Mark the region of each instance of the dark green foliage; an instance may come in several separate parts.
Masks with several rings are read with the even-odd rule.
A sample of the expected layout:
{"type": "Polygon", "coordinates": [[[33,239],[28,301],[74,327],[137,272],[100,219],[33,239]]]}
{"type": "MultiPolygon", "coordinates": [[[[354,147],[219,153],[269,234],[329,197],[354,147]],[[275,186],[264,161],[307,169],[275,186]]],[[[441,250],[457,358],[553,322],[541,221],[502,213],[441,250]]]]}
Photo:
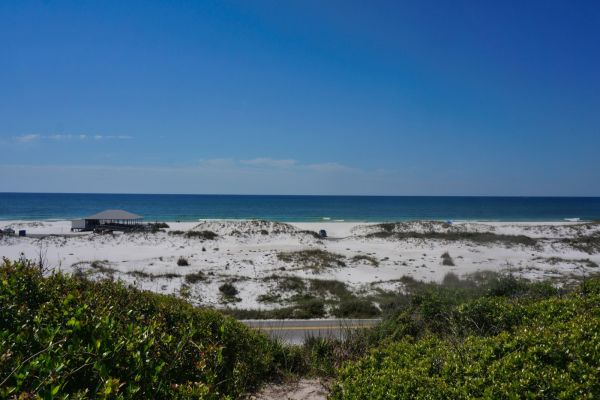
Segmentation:
{"type": "Polygon", "coordinates": [[[454,260],[452,258],[448,252],[446,252],[441,255],[442,260],[442,265],[447,266],[455,266],[454,260]]]}
{"type": "Polygon", "coordinates": [[[545,284],[533,284],[511,277],[490,276],[479,289],[452,289],[441,287],[434,291],[426,287],[410,299],[410,305],[369,334],[371,343],[380,343],[378,348],[356,362],[348,364],[339,371],[339,380],[332,394],[332,399],[407,399],[538,398],[591,399],[600,398],[600,315],[600,278],[586,280],[575,293],[563,294],[545,284]]]}
{"type": "Polygon", "coordinates": [[[392,227],[388,230],[387,224],[386,228],[376,232],[368,234],[367,237],[384,238],[393,238],[399,240],[415,239],[432,240],[458,241],[460,240],[467,241],[479,244],[490,244],[494,243],[503,244],[507,246],[517,245],[534,246],[537,244],[537,240],[533,238],[523,235],[508,235],[496,234],[488,232],[438,232],[434,231],[424,232],[394,232],[392,227]]]}
{"type": "Polygon", "coordinates": [[[214,232],[206,230],[202,231],[187,231],[184,236],[187,238],[197,238],[205,240],[213,240],[217,238],[219,236],[214,232]]]}
{"type": "Polygon", "coordinates": [[[214,232],[206,230],[202,231],[186,231],[186,232],[178,230],[173,230],[175,231],[170,231],[169,234],[174,235],[182,235],[187,238],[195,238],[203,240],[201,241],[208,240],[213,240],[217,238],[218,236],[219,235],[214,232]]]}
{"type": "Polygon", "coordinates": [[[322,296],[328,294],[336,297],[340,299],[344,298],[348,298],[352,296],[351,292],[347,288],[345,283],[336,280],[332,280],[310,279],[310,290],[322,296]]]}
{"type": "Polygon", "coordinates": [[[367,255],[357,255],[352,257],[351,261],[354,263],[367,263],[372,265],[373,266],[379,266],[379,262],[375,257],[367,255]]]}
{"type": "Polygon", "coordinates": [[[569,245],[578,250],[586,252],[592,254],[600,252],[600,233],[596,233],[591,235],[585,236],[579,236],[572,238],[563,239],[563,242],[569,245]]]}
{"type": "Polygon", "coordinates": [[[135,270],[127,272],[127,276],[128,275],[135,277],[139,279],[149,279],[151,280],[163,278],[168,279],[178,278],[182,276],[179,274],[174,273],[156,274],[151,274],[144,271],[138,270],[135,270]]]}
{"type": "Polygon", "coordinates": [[[245,318],[252,319],[261,318],[266,319],[299,318],[321,318],[326,316],[325,307],[326,304],[337,304],[354,297],[343,282],[332,280],[328,280],[310,279],[305,281],[301,278],[292,276],[280,276],[272,275],[266,279],[277,281],[277,291],[260,295],[256,298],[259,302],[272,303],[293,304],[288,306],[271,310],[228,310],[227,312],[239,318],[245,318]],[[282,298],[281,291],[288,292],[295,292],[290,297],[282,298]]]}
{"type": "Polygon", "coordinates": [[[322,239],[322,237],[317,232],[309,230],[302,230],[298,231],[299,234],[303,234],[306,235],[311,236],[316,239],[322,239]]]}
{"type": "Polygon", "coordinates": [[[178,266],[189,266],[189,264],[188,260],[184,257],[182,257],[182,256],[178,258],[177,263],[178,266]]]}
{"type": "Polygon", "coordinates": [[[272,293],[265,293],[267,294],[262,294],[258,296],[257,297],[257,301],[263,303],[275,303],[280,301],[281,300],[281,296],[280,294],[272,293]]]}
{"type": "Polygon", "coordinates": [[[154,233],[162,231],[164,229],[168,229],[169,227],[169,225],[163,222],[157,222],[155,223],[149,223],[147,226],[150,232],[154,233]]]}
{"type": "Polygon", "coordinates": [[[321,318],[325,317],[325,304],[322,300],[309,297],[308,298],[298,299],[294,305],[270,310],[259,310],[253,309],[249,310],[241,309],[229,309],[223,311],[226,313],[240,319],[286,319],[291,318],[300,319],[321,318]]]}
{"type": "Polygon", "coordinates": [[[296,307],[293,308],[290,316],[289,317],[301,319],[320,318],[324,317],[325,313],[324,302],[319,299],[307,299],[307,300],[299,302],[296,307]]]}
{"type": "Polygon", "coordinates": [[[279,277],[274,275],[266,279],[273,279],[277,281],[277,286],[279,290],[284,291],[293,291],[300,292],[305,289],[305,284],[303,279],[295,276],[281,276],[279,277]]]}
{"type": "Polygon", "coordinates": [[[509,275],[501,275],[496,273],[486,272],[469,275],[464,279],[459,278],[454,274],[448,273],[441,284],[419,282],[409,277],[403,277],[402,280],[406,287],[407,294],[402,295],[398,294],[392,301],[381,305],[387,317],[381,325],[379,334],[391,338],[400,339],[406,335],[421,337],[431,333],[443,335],[455,335],[460,331],[466,333],[480,334],[487,329],[484,321],[474,320],[474,324],[467,323],[459,316],[458,311],[464,306],[466,310],[470,305],[486,301],[491,298],[495,301],[526,302],[559,295],[561,291],[546,283],[532,283],[520,278],[509,275]],[[481,326],[481,330],[476,330],[477,326],[481,326]]]}
{"type": "Polygon", "coordinates": [[[94,282],[56,274],[44,278],[38,268],[23,261],[14,263],[4,260],[0,273],[0,398],[20,397],[63,398],[99,397],[122,398],[190,398],[215,399],[227,396],[236,397],[276,373],[287,353],[284,349],[235,321],[214,311],[197,309],[185,302],[172,297],[139,291],[111,281],[94,282]]]}
{"type": "Polygon", "coordinates": [[[299,269],[310,269],[318,272],[328,268],[345,267],[344,256],[342,255],[318,249],[312,249],[308,250],[305,250],[289,252],[282,252],[277,254],[278,260],[288,263],[293,263],[299,269]]]}
{"type": "Polygon", "coordinates": [[[235,286],[231,283],[227,282],[219,286],[219,290],[224,296],[229,297],[235,297],[239,292],[235,286]]]}
{"type": "Polygon", "coordinates": [[[90,263],[90,267],[97,272],[105,273],[110,274],[117,272],[119,272],[117,270],[108,266],[107,267],[108,261],[104,261],[96,260],[90,263]]]}
{"type": "Polygon", "coordinates": [[[379,316],[380,312],[378,308],[373,305],[371,301],[363,299],[350,299],[341,302],[333,311],[333,315],[340,318],[371,318],[379,316]]]}
{"type": "Polygon", "coordinates": [[[195,273],[187,274],[185,277],[185,281],[190,284],[193,284],[197,283],[206,279],[206,276],[200,271],[199,271],[195,273]]]}

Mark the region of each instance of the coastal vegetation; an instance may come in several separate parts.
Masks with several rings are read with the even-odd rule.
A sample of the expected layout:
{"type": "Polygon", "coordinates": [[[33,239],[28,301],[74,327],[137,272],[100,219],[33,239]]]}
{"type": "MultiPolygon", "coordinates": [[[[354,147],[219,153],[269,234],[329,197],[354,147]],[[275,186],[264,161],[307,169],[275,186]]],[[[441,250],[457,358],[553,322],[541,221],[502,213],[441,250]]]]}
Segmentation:
{"type": "Polygon", "coordinates": [[[180,256],[177,260],[177,265],[180,266],[189,266],[189,263],[186,257],[180,256]]]}
{"type": "Polygon", "coordinates": [[[199,239],[203,241],[208,240],[214,240],[219,236],[215,232],[207,230],[196,231],[196,230],[183,231],[179,230],[168,231],[171,236],[172,235],[184,236],[186,238],[192,238],[199,239]]]}
{"type": "Polygon", "coordinates": [[[570,238],[564,239],[564,243],[578,250],[583,251],[589,254],[600,253],[600,233],[596,233],[591,235],[582,235],[570,238]]]}
{"type": "Polygon", "coordinates": [[[232,319],[214,311],[195,308],[186,302],[172,297],[145,292],[108,280],[97,282],[56,273],[44,278],[40,268],[24,260],[13,262],[4,259],[0,269],[0,398],[153,398],[192,398],[213,399],[238,396],[280,373],[283,363],[284,348],[232,319]]]}
{"type": "Polygon", "coordinates": [[[597,372],[600,367],[600,279],[588,279],[570,293],[564,293],[546,284],[532,284],[514,279],[500,279],[477,298],[463,290],[424,292],[412,298],[408,307],[401,309],[370,334],[375,336],[377,345],[363,356],[342,366],[337,372],[337,380],[330,397],[334,399],[434,399],[451,398],[460,399],[483,398],[535,398],[592,399],[600,397],[600,377],[597,372]]]}
{"type": "Polygon", "coordinates": [[[379,261],[375,257],[368,255],[356,255],[351,258],[351,261],[356,264],[359,263],[364,263],[369,264],[373,266],[379,266],[379,261]]]}
{"type": "MultiPolygon", "coordinates": [[[[478,244],[502,244],[509,247],[517,245],[528,246],[535,246],[539,243],[537,239],[524,235],[510,235],[487,232],[451,231],[442,232],[438,231],[427,231],[423,232],[411,231],[394,231],[390,226],[394,224],[383,224],[383,229],[378,231],[372,232],[366,235],[367,238],[380,238],[400,240],[418,239],[423,240],[458,241],[463,241],[478,244]]],[[[595,239],[591,241],[595,244],[595,239]]]]}
{"type": "Polygon", "coordinates": [[[444,252],[441,257],[442,259],[442,265],[447,266],[455,266],[454,260],[453,259],[448,252],[444,252]]]}
{"type": "MultiPolygon", "coordinates": [[[[600,397],[600,278],[582,277],[579,285],[561,289],[546,282],[530,282],[514,276],[488,272],[475,273],[462,278],[449,272],[441,283],[425,283],[409,277],[400,278],[404,291],[379,295],[377,308],[373,297],[354,297],[342,281],[271,277],[275,283],[297,290],[294,304],[270,312],[306,318],[325,315],[327,309],[339,317],[383,315],[383,321],[375,328],[346,332],[343,339],[310,338],[301,346],[286,346],[270,340],[217,311],[196,308],[175,297],[141,291],[110,279],[97,281],[56,273],[44,275],[42,268],[25,260],[14,262],[4,259],[0,269],[0,398],[199,398],[203,399],[236,398],[257,388],[261,383],[289,376],[326,376],[333,380],[331,399],[509,398],[516,393],[531,398],[591,399],[600,397]]],[[[219,287],[224,297],[234,298],[239,290],[229,281],[219,287]]],[[[266,311],[246,311],[246,316],[263,317],[266,311]]]]}
{"type": "Polygon", "coordinates": [[[319,272],[327,268],[346,267],[345,256],[320,249],[309,249],[304,250],[287,252],[281,252],[277,253],[277,258],[281,261],[293,264],[295,268],[312,270],[314,272],[319,272]]]}
{"type": "Polygon", "coordinates": [[[235,287],[233,283],[229,282],[227,282],[219,286],[219,290],[222,296],[223,302],[238,302],[242,300],[236,296],[239,294],[239,290],[235,287]]]}
{"type": "Polygon", "coordinates": [[[186,283],[193,284],[206,280],[206,278],[205,274],[200,271],[194,273],[186,274],[185,279],[186,283]]]}

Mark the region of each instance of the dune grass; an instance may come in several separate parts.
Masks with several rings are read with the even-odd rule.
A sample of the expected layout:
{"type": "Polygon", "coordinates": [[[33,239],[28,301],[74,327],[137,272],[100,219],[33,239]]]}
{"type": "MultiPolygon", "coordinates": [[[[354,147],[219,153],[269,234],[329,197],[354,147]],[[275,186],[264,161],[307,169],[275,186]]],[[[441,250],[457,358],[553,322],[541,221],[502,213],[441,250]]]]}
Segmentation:
{"type": "Polygon", "coordinates": [[[293,264],[294,269],[309,269],[316,273],[331,268],[346,267],[345,256],[319,249],[308,249],[297,251],[277,253],[277,259],[286,263],[293,264]]]}
{"type": "Polygon", "coordinates": [[[423,240],[460,241],[465,241],[480,244],[501,244],[508,247],[518,245],[534,247],[538,244],[537,239],[522,235],[512,235],[498,234],[487,232],[463,232],[455,231],[441,232],[437,231],[417,232],[411,231],[397,232],[386,225],[386,228],[378,231],[367,234],[366,237],[371,238],[382,238],[400,240],[418,239],[423,240]]]}

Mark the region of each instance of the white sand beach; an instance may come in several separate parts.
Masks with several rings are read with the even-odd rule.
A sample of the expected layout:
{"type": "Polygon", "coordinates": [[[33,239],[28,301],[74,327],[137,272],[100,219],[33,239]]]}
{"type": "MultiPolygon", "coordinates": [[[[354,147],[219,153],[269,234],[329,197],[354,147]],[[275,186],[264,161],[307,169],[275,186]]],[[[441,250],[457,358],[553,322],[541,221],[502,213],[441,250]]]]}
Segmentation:
{"type": "Polygon", "coordinates": [[[234,307],[250,309],[268,309],[281,306],[278,302],[259,301],[259,296],[275,292],[284,300],[288,294],[276,286],[276,277],[297,277],[303,279],[336,280],[345,283],[353,293],[367,294],[374,291],[402,291],[401,277],[406,276],[419,280],[440,282],[450,272],[460,276],[480,271],[505,271],[533,280],[552,279],[558,284],[578,276],[599,272],[600,253],[574,245],[568,240],[600,234],[600,224],[573,222],[556,223],[458,222],[449,225],[438,222],[407,222],[387,226],[385,232],[380,225],[348,222],[275,223],[262,221],[208,220],[197,222],[170,222],[165,232],[149,233],[119,233],[104,235],[90,233],[72,234],[70,221],[0,221],[0,228],[25,229],[30,237],[0,237],[0,255],[12,259],[23,257],[37,261],[41,258],[47,270],[83,274],[93,279],[109,278],[122,280],[142,289],[186,297],[194,304],[218,307],[234,307]],[[334,254],[337,261],[322,268],[291,262],[280,255],[305,250],[320,250],[334,254]],[[224,303],[218,286],[231,281],[239,291],[236,303],[224,303]],[[219,235],[213,240],[185,236],[188,231],[211,231],[219,235]],[[449,252],[454,265],[443,265],[441,255],[449,252]],[[469,239],[469,234],[489,234],[490,240],[469,239]],[[320,239],[313,234],[323,228],[328,232],[328,238],[320,239]],[[178,266],[177,261],[181,256],[188,261],[189,266],[178,266]],[[444,234],[456,234],[459,238],[448,239],[444,234]]]}

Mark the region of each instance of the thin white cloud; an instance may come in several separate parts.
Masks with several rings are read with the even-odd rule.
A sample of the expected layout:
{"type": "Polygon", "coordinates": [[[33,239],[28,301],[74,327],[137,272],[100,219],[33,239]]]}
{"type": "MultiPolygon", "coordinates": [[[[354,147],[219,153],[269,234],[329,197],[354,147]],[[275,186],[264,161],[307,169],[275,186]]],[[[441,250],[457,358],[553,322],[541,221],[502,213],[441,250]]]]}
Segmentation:
{"type": "Polygon", "coordinates": [[[99,135],[75,134],[54,134],[50,135],[30,134],[17,136],[13,138],[16,142],[21,143],[30,143],[36,141],[42,140],[57,141],[75,141],[73,140],[84,141],[89,139],[100,140],[126,140],[133,139],[133,136],[125,135],[99,135]]]}
{"type": "Polygon", "coordinates": [[[253,159],[245,160],[240,160],[240,163],[244,165],[255,166],[259,167],[280,168],[289,168],[297,165],[297,161],[292,159],[278,159],[263,157],[253,159]]]}
{"type": "Polygon", "coordinates": [[[133,137],[128,135],[94,135],[93,139],[94,138],[96,140],[126,140],[133,139],[133,137]]]}
{"type": "Polygon", "coordinates": [[[333,162],[329,162],[327,163],[320,163],[310,164],[303,166],[307,169],[320,172],[349,172],[356,171],[356,169],[339,163],[333,162]]]}
{"type": "Polygon", "coordinates": [[[40,137],[40,135],[36,134],[26,134],[28,135],[23,135],[15,137],[15,139],[17,142],[24,143],[28,143],[39,139],[40,137]]]}

